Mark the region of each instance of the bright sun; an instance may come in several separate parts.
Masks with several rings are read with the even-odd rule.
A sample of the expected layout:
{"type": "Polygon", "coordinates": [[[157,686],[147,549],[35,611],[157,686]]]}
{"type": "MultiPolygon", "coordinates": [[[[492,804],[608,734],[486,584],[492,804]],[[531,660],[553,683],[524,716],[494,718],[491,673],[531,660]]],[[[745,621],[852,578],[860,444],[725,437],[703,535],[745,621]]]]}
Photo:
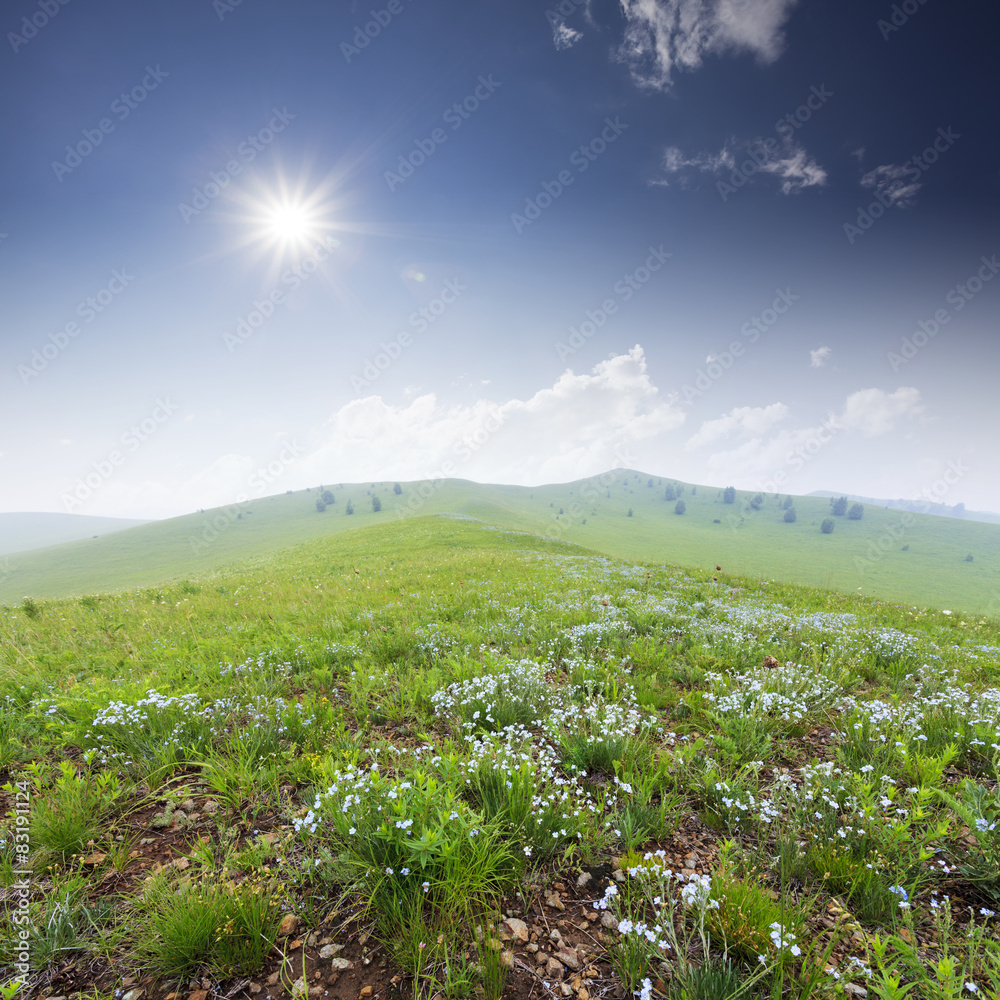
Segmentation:
{"type": "Polygon", "coordinates": [[[314,227],[314,222],[305,206],[298,204],[283,204],[274,208],[269,214],[268,225],[273,235],[282,242],[296,244],[308,237],[314,227]]]}

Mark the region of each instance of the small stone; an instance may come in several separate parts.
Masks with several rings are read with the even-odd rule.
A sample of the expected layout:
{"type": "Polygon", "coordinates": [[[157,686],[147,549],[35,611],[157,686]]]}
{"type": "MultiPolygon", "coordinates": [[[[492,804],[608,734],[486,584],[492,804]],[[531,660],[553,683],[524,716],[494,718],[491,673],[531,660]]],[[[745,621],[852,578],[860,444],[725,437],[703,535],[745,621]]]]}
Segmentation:
{"type": "Polygon", "coordinates": [[[193,812],[197,808],[196,804],[194,800],[189,798],[182,802],[180,808],[187,812],[193,812]]]}
{"type": "Polygon", "coordinates": [[[849,994],[860,998],[867,997],[867,991],[866,989],[855,984],[846,984],[844,987],[844,991],[849,994]]]}
{"type": "Polygon", "coordinates": [[[601,917],[601,925],[606,928],[610,929],[617,928],[618,922],[613,914],[605,910],[601,917]]]}
{"type": "Polygon", "coordinates": [[[359,994],[359,997],[368,997],[372,995],[373,991],[373,987],[369,985],[362,988],[359,994]]]}
{"type": "Polygon", "coordinates": [[[310,947],[315,947],[318,942],[318,934],[314,931],[309,934],[306,939],[306,944],[310,947]]]}
{"type": "Polygon", "coordinates": [[[251,983],[248,988],[250,993],[254,995],[259,994],[262,990],[262,986],[258,983],[251,983]]]}
{"type": "Polygon", "coordinates": [[[134,988],[123,995],[122,1000],[139,1000],[145,994],[145,990],[141,988],[134,988]]]}
{"type": "Polygon", "coordinates": [[[590,872],[583,872],[577,877],[576,884],[577,888],[582,888],[589,882],[592,880],[592,876],[590,872]]]}
{"type": "Polygon", "coordinates": [[[326,944],[319,950],[319,957],[322,959],[332,959],[339,951],[343,950],[343,945],[337,944],[326,944]]]}
{"type": "Polygon", "coordinates": [[[212,800],[207,800],[202,807],[202,811],[207,814],[212,815],[219,811],[220,807],[218,803],[212,800]]]}
{"type": "Polygon", "coordinates": [[[334,957],[331,962],[331,968],[335,971],[342,971],[353,967],[353,963],[348,959],[341,957],[334,957]]]}
{"type": "Polygon", "coordinates": [[[282,919],[279,926],[278,933],[278,937],[288,937],[294,933],[299,923],[299,919],[297,915],[293,914],[286,914],[282,919]]]}
{"type": "Polygon", "coordinates": [[[503,949],[500,953],[501,966],[509,970],[513,969],[514,965],[514,952],[509,949],[503,949]]]}
{"type": "Polygon", "coordinates": [[[577,991],[577,996],[578,1000],[590,1000],[590,995],[588,990],[584,987],[580,987],[577,991]]]}
{"type": "Polygon", "coordinates": [[[561,995],[565,997],[572,997],[574,992],[571,986],[567,983],[562,983],[560,986],[560,991],[561,995]]]}
{"type": "Polygon", "coordinates": [[[518,918],[508,917],[503,921],[501,931],[507,939],[512,939],[522,942],[528,941],[529,935],[529,928],[525,921],[518,918]]]}
{"type": "Polygon", "coordinates": [[[538,943],[531,942],[526,945],[526,951],[530,953],[537,953],[539,949],[538,943]]]}
{"type": "Polygon", "coordinates": [[[561,942],[563,937],[561,932],[558,928],[554,928],[550,931],[549,938],[550,940],[557,943],[561,942]]]}
{"type": "Polygon", "coordinates": [[[538,965],[545,964],[548,959],[548,957],[546,953],[542,951],[538,951],[535,955],[535,960],[538,965]]]}
{"type": "Polygon", "coordinates": [[[305,997],[308,995],[308,987],[304,979],[301,977],[295,981],[292,987],[292,995],[294,998],[305,997]]]}
{"type": "Polygon", "coordinates": [[[557,951],[555,957],[566,966],[573,971],[579,971],[581,964],[578,956],[576,952],[564,946],[557,951]]]}
{"type": "Polygon", "coordinates": [[[586,918],[588,922],[593,923],[599,919],[598,913],[591,911],[586,914],[586,918]]]}
{"type": "Polygon", "coordinates": [[[188,1000],[206,1000],[208,993],[208,991],[204,989],[201,989],[194,991],[188,996],[188,1000]]]}
{"type": "Polygon", "coordinates": [[[546,963],[546,974],[554,978],[562,976],[564,971],[563,964],[553,957],[549,957],[546,963]]]}
{"type": "Polygon", "coordinates": [[[278,983],[279,979],[279,972],[275,972],[270,975],[267,980],[268,985],[274,986],[278,983]]]}
{"type": "Polygon", "coordinates": [[[561,911],[565,909],[565,907],[558,892],[552,892],[546,894],[545,899],[546,904],[550,907],[561,911]]]}

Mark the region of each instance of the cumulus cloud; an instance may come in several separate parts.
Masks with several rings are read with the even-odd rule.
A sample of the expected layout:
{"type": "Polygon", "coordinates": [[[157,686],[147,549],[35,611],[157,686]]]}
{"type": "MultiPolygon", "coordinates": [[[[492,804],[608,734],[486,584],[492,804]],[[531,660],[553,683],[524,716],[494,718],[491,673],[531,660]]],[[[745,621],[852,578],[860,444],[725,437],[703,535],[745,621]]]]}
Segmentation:
{"type": "Polygon", "coordinates": [[[920,391],[913,387],[901,387],[891,394],[877,388],[861,390],[852,394],[847,398],[844,410],[838,419],[839,425],[848,430],[859,430],[866,438],[890,432],[900,418],[912,418],[923,413],[920,391]]]}
{"type": "Polygon", "coordinates": [[[796,0],[651,0],[620,0],[625,22],[624,38],[616,54],[629,68],[634,80],[640,87],[665,91],[670,89],[676,71],[697,69],[707,55],[729,52],[751,52],[765,63],[777,59],[783,47],[783,27],[796,0]]]}
{"type": "Polygon", "coordinates": [[[892,205],[899,208],[909,207],[914,204],[916,195],[922,186],[919,182],[904,183],[904,178],[913,178],[913,167],[890,165],[880,165],[864,175],[861,180],[862,186],[871,189],[881,198],[886,200],[892,205]]]}
{"type": "Polygon", "coordinates": [[[717,153],[705,152],[687,155],[675,145],[666,148],[661,163],[664,177],[654,179],[653,184],[668,185],[675,176],[684,185],[694,172],[719,176],[728,184],[732,184],[734,177],[739,187],[756,173],[771,175],[779,179],[782,193],[790,195],[810,187],[825,185],[828,174],[804,148],[786,140],[780,144],[773,138],[766,141],[757,138],[751,141],[732,140],[717,153]]]}
{"type": "Polygon", "coordinates": [[[827,362],[832,354],[832,348],[825,345],[810,351],[810,368],[822,368],[827,362]]]}
{"type": "MultiPolygon", "coordinates": [[[[844,434],[859,433],[864,439],[894,431],[899,421],[912,419],[923,412],[919,390],[909,387],[900,387],[892,394],[880,389],[860,390],[847,397],[841,412],[813,425],[782,428],[771,434],[758,433],[733,447],[710,454],[704,459],[705,467],[728,481],[744,484],[744,488],[761,488],[773,493],[785,486],[790,478],[834,444],[846,441],[844,434]]],[[[708,423],[722,426],[727,417],[708,423]]],[[[850,447],[857,449],[861,444],[855,440],[850,447]]],[[[715,434],[715,441],[729,435],[715,434]]],[[[704,424],[696,438],[706,429],[704,424]]],[[[857,460],[861,462],[861,453],[857,452],[857,460]]]]}
{"type": "Polygon", "coordinates": [[[742,406],[734,408],[728,413],[714,419],[703,422],[698,431],[685,444],[686,450],[703,447],[736,434],[759,436],[784,419],[788,413],[788,408],[785,404],[779,402],[763,407],[742,406]]]}
{"type": "Polygon", "coordinates": [[[322,430],[322,441],[303,461],[303,468],[312,471],[315,478],[331,478],[331,470],[337,469],[337,479],[424,478],[451,476],[530,484],[578,478],[626,464],[632,446],[651,441],[683,424],[685,414],[673,399],[663,398],[649,376],[643,348],[637,344],[631,351],[598,363],[589,373],[564,372],[551,387],[542,388],[529,398],[500,401],[481,400],[471,405],[448,406],[429,393],[400,406],[374,396],[350,402],[332,415],[322,430]]]}

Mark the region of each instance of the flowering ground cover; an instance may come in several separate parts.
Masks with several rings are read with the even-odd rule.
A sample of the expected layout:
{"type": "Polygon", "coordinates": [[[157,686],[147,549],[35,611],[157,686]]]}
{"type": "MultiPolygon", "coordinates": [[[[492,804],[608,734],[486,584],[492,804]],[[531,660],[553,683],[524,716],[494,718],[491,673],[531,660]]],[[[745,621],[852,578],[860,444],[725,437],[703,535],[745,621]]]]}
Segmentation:
{"type": "Polygon", "coordinates": [[[569,544],[455,518],[428,517],[342,535],[161,588],[0,608],[0,907],[0,985],[8,996],[205,1000],[209,997],[628,997],[632,998],[1000,997],[1000,622],[733,576],[630,563],[595,556],[569,544]]]}

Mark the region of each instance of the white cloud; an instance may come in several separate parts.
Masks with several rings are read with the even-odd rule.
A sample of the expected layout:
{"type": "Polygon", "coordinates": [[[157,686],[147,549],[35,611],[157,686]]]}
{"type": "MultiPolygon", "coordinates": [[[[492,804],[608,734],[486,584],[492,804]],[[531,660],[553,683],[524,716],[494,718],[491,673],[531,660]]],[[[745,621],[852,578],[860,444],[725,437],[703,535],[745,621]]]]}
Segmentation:
{"type": "Polygon", "coordinates": [[[833,352],[831,347],[825,345],[810,351],[810,367],[815,368],[823,367],[829,359],[833,352]]]}
{"type": "Polygon", "coordinates": [[[764,407],[743,406],[732,409],[729,413],[703,423],[699,429],[685,444],[686,450],[705,446],[736,434],[761,435],[788,416],[788,408],[785,404],[778,402],[764,407]]]}
{"type": "Polygon", "coordinates": [[[912,177],[914,168],[889,164],[876,167],[861,178],[862,186],[874,190],[878,196],[887,199],[894,206],[900,208],[908,207],[914,204],[916,195],[922,186],[919,182],[903,183],[903,177],[912,177]]]}
{"type": "Polygon", "coordinates": [[[654,184],[668,185],[671,177],[679,175],[683,184],[692,170],[729,178],[736,173],[746,179],[757,173],[773,175],[781,180],[781,190],[786,195],[797,193],[805,188],[824,185],[827,180],[827,172],[802,147],[785,140],[779,148],[776,141],[772,139],[765,144],[764,140],[757,138],[751,141],[732,140],[716,154],[705,152],[687,156],[677,146],[666,147],[662,161],[662,168],[667,177],[655,180],[654,184]]]}
{"type": "Polygon", "coordinates": [[[751,52],[764,62],[774,61],[780,53],[783,43],[783,26],[796,0],[702,0],[619,0],[626,23],[623,41],[617,52],[618,58],[627,64],[639,87],[666,91],[672,86],[675,70],[697,70],[706,55],[727,52],[751,52]]]}
{"type": "Polygon", "coordinates": [[[562,50],[569,49],[580,40],[584,37],[582,33],[561,22],[553,25],[553,40],[556,50],[562,50]]]}
{"type": "Polygon", "coordinates": [[[901,418],[914,418],[924,411],[919,390],[912,387],[901,387],[891,394],[876,388],[857,391],[847,398],[844,410],[837,423],[847,430],[860,430],[865,437],[881,435],[893,429],[897,420],[901,418]]]}
{"type": "Polygon", "coordinates": [[[573,479],[628,463],[629,450],[640,442],[648,442],[684,423],[684,412],[670,399],[663,399],[649,378],[643,349],[638,345],[627,353],[601,362],[585,375],[566,370],[551,387],[542,389],[526,400],[478,401],[472,405],[446,406],[433,394],[425,394],[404,405],[396,405],[374,396],[350,402],[332,415],[322,431],[322,441],[301,464],[316,479],[422,478],[448,476],[527,484],[573,479]]]}

